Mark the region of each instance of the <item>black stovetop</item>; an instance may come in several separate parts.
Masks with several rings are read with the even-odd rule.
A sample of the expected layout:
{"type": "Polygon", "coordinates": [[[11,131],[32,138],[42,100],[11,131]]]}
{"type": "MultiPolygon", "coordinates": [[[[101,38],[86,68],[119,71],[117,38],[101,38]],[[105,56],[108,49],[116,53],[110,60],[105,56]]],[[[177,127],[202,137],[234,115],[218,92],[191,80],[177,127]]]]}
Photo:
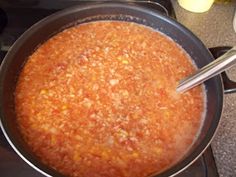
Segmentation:
{"type": "MultiPolygon", "coordinates": [[[[32,25],[41,19],[53,13],[62,9],[76,5],[79,5],[87,3],[104,3],[104,1],[99,1],[65,0],[49,1],[51,0],[2,0],[0,3],[0,61],[2,61],[6,53],[10,47],[19,36],[27,29],[32,25]]],[[[31,167],[27,164],[15,153],[6,140],[0,129],[0,177],[38,177],[43,175],[38,172],[31,167]]],[[[179,177],[219,177],[215,163],[214,157],[210,146],[199,159],[195,161],[192,165],[182,172],[176,176],[179,177]]],[[[150,8],[156,10],[165,15],[167,15],[173,18],[176,18],[175,13],[170,0],[153,0],[149,1],[141,0],[135,1],[122,1],[125,3],[133,3],[150,8]]],[[[109,3],[106,0],[105,3],[109,3]]]]}

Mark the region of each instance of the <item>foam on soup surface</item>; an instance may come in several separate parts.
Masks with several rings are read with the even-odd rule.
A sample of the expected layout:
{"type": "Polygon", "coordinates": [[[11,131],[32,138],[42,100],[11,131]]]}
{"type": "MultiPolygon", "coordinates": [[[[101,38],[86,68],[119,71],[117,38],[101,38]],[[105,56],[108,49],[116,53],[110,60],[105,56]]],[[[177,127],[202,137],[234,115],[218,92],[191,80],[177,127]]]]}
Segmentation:
{"type": "Polygon", "coordinates": [[[15,106],[19,128],[25,141],[35,154],[46,164],[57,170],[66,176],[77,177],[144,177],[154,172],[160,172],[169,167],[184,156],[196,137],[200,129],[204,110],[204,92],[203,87],[196,87],[185,93],[181,94],[176,92],[176,87],[179,81],[196,70],[194,65],[185,51],[173,41],[162,34],[147,27],[129,22],[103,21],[84,24],[69,28],[51,38],[39,47],[29,58],[20,75],[15,94],[15,106]]]}

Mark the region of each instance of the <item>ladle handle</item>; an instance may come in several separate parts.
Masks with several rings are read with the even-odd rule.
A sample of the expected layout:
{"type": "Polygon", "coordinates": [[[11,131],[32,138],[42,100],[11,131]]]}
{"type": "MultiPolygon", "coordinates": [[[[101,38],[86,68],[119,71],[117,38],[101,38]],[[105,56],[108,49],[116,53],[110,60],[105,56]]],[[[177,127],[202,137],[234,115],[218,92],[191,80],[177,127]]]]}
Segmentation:
{"type": "Polygon", "coordinates": [[[183,80],[181,80],[177,88],[177,91],[180,92],[184,92],[196,86],[213,77],[219,74],[232,66],[236,63],[236,46],[235,46],[227,52],[226,53],[207,65],[202,68],[195,73],[191,75],[183,80]]]}

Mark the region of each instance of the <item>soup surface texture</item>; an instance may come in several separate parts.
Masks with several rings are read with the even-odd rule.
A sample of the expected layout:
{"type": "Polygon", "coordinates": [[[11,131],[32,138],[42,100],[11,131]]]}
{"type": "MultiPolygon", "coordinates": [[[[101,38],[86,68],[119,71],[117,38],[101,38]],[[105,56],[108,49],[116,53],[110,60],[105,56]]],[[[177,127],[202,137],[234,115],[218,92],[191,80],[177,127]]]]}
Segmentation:
{"type": "Polygon", "coordinates": [[[188,55],[174,42],[162,34],[144,26],[129,22],[107,21],[101,21],[84,24],[69,28],[59,33],[40,46],[29,58],[20,74],[15,93],[15,106],[19,128],[25,141],[35,154],[46,164],[57,170],[66,176],[77,177],[144,177],[154,172],[159,172],[167,168],[184,156],[200,130],[204,106],[204,91],[202,87],[197,87],[183,94],[176,93],[177,82],[196,70],[188,55]]]}

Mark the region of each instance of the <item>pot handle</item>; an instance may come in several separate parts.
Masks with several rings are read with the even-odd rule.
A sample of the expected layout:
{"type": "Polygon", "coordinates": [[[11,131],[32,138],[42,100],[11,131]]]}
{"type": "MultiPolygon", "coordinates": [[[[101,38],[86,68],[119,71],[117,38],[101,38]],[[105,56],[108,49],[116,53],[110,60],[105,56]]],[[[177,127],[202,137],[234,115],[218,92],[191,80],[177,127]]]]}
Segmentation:
{"type": "MultiPolygon", "coordinates": [[[[222,72],[221,74],[223,82],[224,88],[224,93],[235,93],[236,91],[236,82],[232,81],[228,76],[226,73],[227,72],[222,72]]],[[[226,52],[232,48],[233,47],[227,46],[223,46],[221,47],[217,47],[209,48],[210,51],[215,59],[226,53],[226,52]]]]}

